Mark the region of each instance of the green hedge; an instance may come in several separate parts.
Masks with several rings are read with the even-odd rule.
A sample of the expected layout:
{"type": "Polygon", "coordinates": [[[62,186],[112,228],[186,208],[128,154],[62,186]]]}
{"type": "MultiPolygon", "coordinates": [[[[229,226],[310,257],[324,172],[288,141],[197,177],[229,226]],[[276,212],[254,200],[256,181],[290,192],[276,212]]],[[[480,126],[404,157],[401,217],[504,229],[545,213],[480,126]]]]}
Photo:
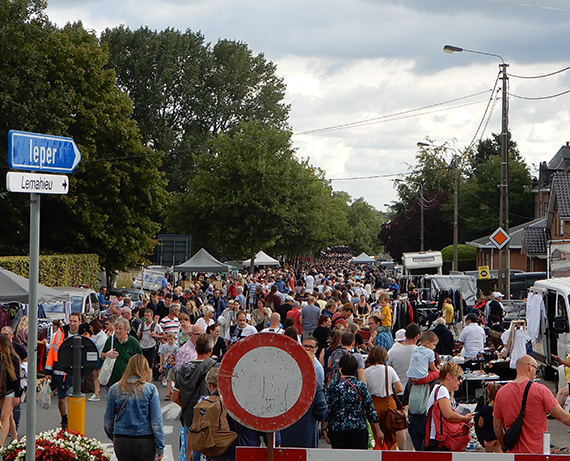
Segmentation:
{"type": "MultiPolygon", "coordinates": [[[[477,248],[464,244],[458,244],[458,261],[467,260],[476,260],[477,248]]],[[[441,250],[443,261],[453,261],[453,245],[448,245],[441,250]]]]}
{"type": "MultiPolygon", "coordinates": [[[[47,286],[68,286],[87,285],[97,290],[98,281],[99,261],[98,255],[94,254],[72,254],[70,255],[41,255],[39,259],[39,282],[47,286]]],[[[29,278],[29,258],[26,256],[2,256],[0,259],[0,266],[23,277],[29,278]]]]}

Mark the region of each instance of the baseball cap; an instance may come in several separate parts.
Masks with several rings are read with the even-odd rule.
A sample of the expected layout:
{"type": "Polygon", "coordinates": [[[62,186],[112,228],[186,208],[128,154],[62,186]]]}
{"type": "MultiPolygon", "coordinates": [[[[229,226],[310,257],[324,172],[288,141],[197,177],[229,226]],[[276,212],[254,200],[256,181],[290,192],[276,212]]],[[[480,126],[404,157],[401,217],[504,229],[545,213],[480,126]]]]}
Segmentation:
{"type": "Polygon", "coordinates": [[[400,342],[405,341],[406,338],[405,337],[406,330],[405,329],[401,329],[397,331],[395,335],[395,341],[400,342]]]}
{"type": "Polygon", "coordinates": [[[504,297],[504,294],[503,294],[499,292],[494,292],[493,295],[494,298],[504,297]]]}

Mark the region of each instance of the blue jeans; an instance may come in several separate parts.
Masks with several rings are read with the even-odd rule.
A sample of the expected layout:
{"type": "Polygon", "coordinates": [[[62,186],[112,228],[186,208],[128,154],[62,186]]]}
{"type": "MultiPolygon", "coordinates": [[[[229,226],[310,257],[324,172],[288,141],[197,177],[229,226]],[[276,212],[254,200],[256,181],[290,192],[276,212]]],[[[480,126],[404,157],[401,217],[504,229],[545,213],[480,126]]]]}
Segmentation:
{"type": "Polygon", "coordinates": [[[408,415],[408,432],[412,441],[415,451],[425,451],[424,443],[425,445],[425,435],[426,417],[418,415],[408,415]]]}

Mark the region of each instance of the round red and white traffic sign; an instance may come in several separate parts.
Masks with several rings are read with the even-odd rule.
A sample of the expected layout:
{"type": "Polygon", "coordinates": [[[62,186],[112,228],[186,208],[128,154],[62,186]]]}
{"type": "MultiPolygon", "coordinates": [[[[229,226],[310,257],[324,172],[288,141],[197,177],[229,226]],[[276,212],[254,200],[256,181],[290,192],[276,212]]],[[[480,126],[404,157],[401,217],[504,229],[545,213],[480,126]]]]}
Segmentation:
{"type": "Polygon", "coordinates": [[[304,348],[291,338],[280,334],[262,333],[249,336],[232,346],[224,356],[221,364],[218,381],[218,388],[227,411],[237,420],[244,425],[255,430],[270,432],[284,429],[299,420],[311,406],[316,391],[316,376],[313,361],[304,348]]]}

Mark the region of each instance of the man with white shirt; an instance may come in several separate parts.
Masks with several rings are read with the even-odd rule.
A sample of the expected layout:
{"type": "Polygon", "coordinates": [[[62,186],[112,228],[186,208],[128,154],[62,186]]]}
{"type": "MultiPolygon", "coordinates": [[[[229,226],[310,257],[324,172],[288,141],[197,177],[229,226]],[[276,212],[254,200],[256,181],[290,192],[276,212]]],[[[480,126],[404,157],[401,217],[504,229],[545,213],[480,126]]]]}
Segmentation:
{"type": "Polygon", "coordinates": [[[279,313],[275,312],[271,314],[270,321],[270,326],[264,329],[259,333],[268,333],[283,334],[284,330],[280,327],[280,317],[279,313]]]}
{"type": "Polygon", "coordinates": [[[226,332],[225,338],[228,349],[240,340],[250,335],[258,333],[255,327],[247,323],[246,313],[242,311],[239,311],[236,316],[236,324],[230,327],[226,332]]]}
{"type": "Polygon", "coordinates": [[[477,322],[477,316],[471,312],[465,319],[466,325],[460,335],[458,342],[465,347],[464,356],[467,359],[476,359],[479,353],[483,352],[486,340],[486,335],[484,330],[477,322]]]}

